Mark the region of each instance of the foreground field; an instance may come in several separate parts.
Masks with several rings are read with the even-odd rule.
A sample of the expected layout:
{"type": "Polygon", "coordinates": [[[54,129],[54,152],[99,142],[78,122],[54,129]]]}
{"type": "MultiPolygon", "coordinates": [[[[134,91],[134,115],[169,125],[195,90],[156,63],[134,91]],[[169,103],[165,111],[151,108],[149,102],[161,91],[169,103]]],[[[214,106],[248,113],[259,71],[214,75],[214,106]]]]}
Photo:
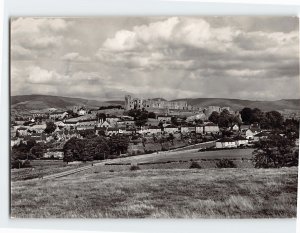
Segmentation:
{"type": "Polygon", "coordinates": [[[242,168],[250,168],[254,166],[251,161],[253,149],[237,149],[213,151],[198,152],[198,149],[191,149],[189,150],[185,150],[154,153],[116,159],[103,161],[97,161],[75,164],[68,164],[68,165],[61,160],[35,160],[31,161],[32,168],[14,169],[11,170],[11,180],[14,181],[27,180],[35,178],[39,178],[58,173],[67,171],[85,166],[91,166],[91,163],[122,164],[127,164],[129,165],[120,166],[110,165],[103,169],[108,171],[112,169],[117,171],[128,170],[131,163],[143,164],[144,163],[153,163],[146,165],[140,165],[145,169],[184,169],[189,168],[190,162],[191,159],[200,163],[203,168],[215,168],[216,161],[220,159],[227,158],[233,160],[237,167],[242,168]]]}
{"type": "Polygon", "coordinates": [[[11,181],[30,180],[28,179],[40,178],[44,176],[55,174],[71,170],[85,166],[89,166],[90,162],[84,163],[72,164],[68,164],[68,165],[61,160],[33,160],[30,162],[32,167],[31,168],[11,169],[11,181]]]}
{"type": "Polygon", "coordinates": [[[255,169],[251,168],[245,169],[164,169],[110,172],[101,171],[101,165],[85,172],[54,180],[25,181],[12,183],[11,216],[19,218],[59,217],[72,218],[202,218],[265,218],[276,217],[283,218],[296,216],[297,182],[297,168],[265,169],[255,169]]]}

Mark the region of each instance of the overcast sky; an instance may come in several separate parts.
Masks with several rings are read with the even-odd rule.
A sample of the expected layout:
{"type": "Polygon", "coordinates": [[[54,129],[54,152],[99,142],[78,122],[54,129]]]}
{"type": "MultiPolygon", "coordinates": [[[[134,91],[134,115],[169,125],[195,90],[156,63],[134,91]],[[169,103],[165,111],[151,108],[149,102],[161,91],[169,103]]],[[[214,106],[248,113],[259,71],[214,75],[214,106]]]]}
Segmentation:
{"type": "Polygon", "coordinates": [[[271,100],[287,98],[299,98],[299,52],[298,19],[294,17],[113,17],[90,18],[15,18],[11,20],[11,95],[34,94],[44,94],[104,100],[122,100],[127,93],[145,98],[160,97],[168,99],[207,97],[233,98],[257,100],[271,100]]]}

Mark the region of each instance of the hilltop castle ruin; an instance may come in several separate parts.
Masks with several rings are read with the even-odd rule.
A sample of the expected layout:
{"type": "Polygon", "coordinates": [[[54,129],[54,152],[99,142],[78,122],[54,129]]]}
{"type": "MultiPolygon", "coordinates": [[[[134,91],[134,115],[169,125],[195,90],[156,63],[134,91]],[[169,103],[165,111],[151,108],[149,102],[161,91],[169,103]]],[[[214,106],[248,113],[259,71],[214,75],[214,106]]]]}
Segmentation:
{"type": "Polygon", "coordinates": [[[125,95],[125,108],[126,110],[135,109],[156,110],[154,109],[172,109],[183,110],[188,109],[187,101],[168,101],[161,99],[149,99],[137,98],[133,98],[129,95],[125,95]]]}

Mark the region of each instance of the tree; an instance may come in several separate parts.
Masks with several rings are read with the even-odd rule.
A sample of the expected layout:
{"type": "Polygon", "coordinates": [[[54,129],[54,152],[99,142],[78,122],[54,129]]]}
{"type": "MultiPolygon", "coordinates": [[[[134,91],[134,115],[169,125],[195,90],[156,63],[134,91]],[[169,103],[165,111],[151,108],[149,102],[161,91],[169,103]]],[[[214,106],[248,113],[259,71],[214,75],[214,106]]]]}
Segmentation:
{"type": "Polygon", "coordinates": [[[245,124],[250,124],[252,120],[252,109],[250,108],[245,107],[247,108],[243,108],[241,112],[240,112],[242,120],[245,124]]]}
{"type": "Polygon", "coordinates": [[[32,147],[30,151],[30,156],[32,156],[31,159],[34,158],[42,158],[47,148],[45,144],[39,143],[38,143],[32,147]]]}
{"type": "Polygon", "coordinates": [[[219,122],[219,120],[220,114],[218,112],[214,111],[213,111],[209,117],[208,120],[216,124],[220,123],[219,122]]]}
{"type": "Polygon", "coordinates": [[[172,144],[174,144],[174,140],[175,138],[173,134],[171,133],[169,133],[168,140],[172,142],[172,144]]]}
{"type": "MultiPolygon", "coordinates": [[[[178,126],[179,124],[177,118],[177,117],[172,116],[171,119],[171,124],[175,126],[178,126]]],[[[161,122],[160,121],[160,123],[161,123],[161,122]]]]}
{"type": "MultiPolygon", "coordinates": [[[[67,156],[72,157],[72,160],[81,160],[82,158],[82,154],[85,144],[83,140],[75,137],[74,137],[70,139],[65,143],[65,144],[63,148],[64,156],[64,157],[67,156]]],[[[68,157],[67,160],[69,159],[68,157]]]]}
{"type": "Polygon", "coordinates": [[[104,113],[97,113],[96,116],[98,120],[101,119],[104,121],[106,120],[106,114],[104,113]]]}
{"type": "Polygon", "coordinates": [[[283,123],[283,119],[282,115],[279,112],[275,111],[271,111],[266,113],[266,118],[268,119],[269,123],[272,128],[281,128],[283,123]]]}
{"type": "Polygon", "coordinates": [[[100,136],[84,140],[84,147],[82,153],[82,159],[83,161],[100,160],[106,159],[109,153],[110,153],[108,143],[105,137],[101,136],[100,136]]]}
{"type": "Polygon", "coordinates": [[[149,112],[148,114],[148,118],[152,118],[155,119],[156,118],[156,114],[153,112],[149,112]]]}
{"type": "Polygon", "coordinates": [[[95,130],[91,129],[87,129],[85,130],[81,130],[79,134],[84,138],[91,138],[96,137],[95,132],[95,130]]]}
{"type": "Polygon", "coordinates": [[[129,141],[127,137],[119,135],[115,135],[117,136],[113,136],[110,138],[108,143],[110,151],[110,154],[117,155],[124,153],[126,153],[127,149],[128,149],[129,141]]]}
{"type": "Polygon", "coordinates": [[[46,127],[44,131],[46,134],[50,134],[54,132],[55,131],[57,126],[53,123],[55,122],[47,122],[46,125],[46,127]]]}
{"type": "Polygon", "coordinates": [[[74,161],[73,154],[71,149],[67,149],[64,153],[63,161],[68,163],[74,161]]]}
{"type": "Polygon", "coordinates": [[[136,125],[140,127],[145,125],[148,120],[148,112],[146,110],[142,109],[143,110],[137,109],[132,109],[128,111],[128,115],[134,118],[135,122],[136,125]]]}
{"type": "Polygon", "coordinates": [[[271,135],[268,139],[262,140],[257,143],[257,149],[253,153],[254,157],[253,162],[256,168],[276,168],[283,167],[298,166],[298,151],[295,147],[295,141],[279,135],[271,135]]]}
{"type": "Polygon", "coordinates": [[[252,114],[250,123],[256,123],[254,122],[260,123],[262,122],[264,117],[264,113],[259,109],[258,108],[254,108],[252,111],[252,114]]]}

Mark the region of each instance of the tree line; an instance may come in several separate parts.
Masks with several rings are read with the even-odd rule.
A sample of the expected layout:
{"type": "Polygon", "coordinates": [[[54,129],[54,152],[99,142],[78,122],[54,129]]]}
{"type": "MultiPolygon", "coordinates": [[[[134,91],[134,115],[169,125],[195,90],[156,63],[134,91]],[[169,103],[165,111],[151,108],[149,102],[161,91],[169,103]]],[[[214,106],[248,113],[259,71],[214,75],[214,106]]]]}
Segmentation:
{"type": "Polygon", "coordinates": [[[115,135],[108,138],[101,136],[97,136],[90,138],[85,138],[81,139],[74,137],[68,140],[65,144],[63,148],[64,156],[63,160],[66,162],[77,161],[85,161],[102,160],[110,158],[114,158],[118,156],[127,152],[128,145],[129,145],[129,138],[121,135],[115,135]]]}

